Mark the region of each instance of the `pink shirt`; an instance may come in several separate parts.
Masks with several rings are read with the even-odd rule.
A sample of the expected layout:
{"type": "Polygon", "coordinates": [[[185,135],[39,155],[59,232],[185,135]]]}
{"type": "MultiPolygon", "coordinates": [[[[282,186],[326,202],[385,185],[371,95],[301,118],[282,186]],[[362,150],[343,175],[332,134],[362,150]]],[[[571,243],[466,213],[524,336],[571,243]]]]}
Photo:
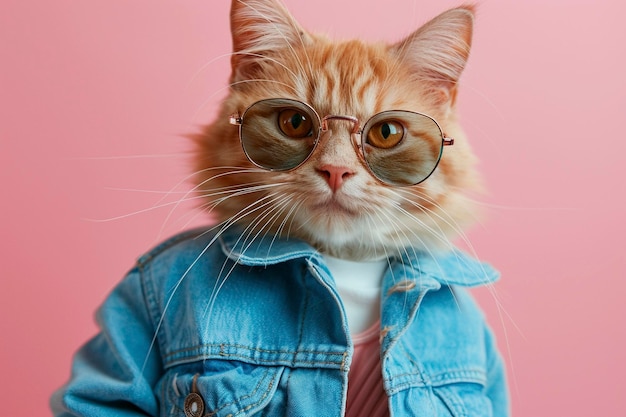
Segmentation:
{"type": "Polygon", "coordinates": [[[378,322],[365,331],[353,336],[354,354],[348,378],[348,385],[346,417],[389,417],[388,399],[383,387],[380,354],[380,343],[379,339],[380,323],[378,322]]]}

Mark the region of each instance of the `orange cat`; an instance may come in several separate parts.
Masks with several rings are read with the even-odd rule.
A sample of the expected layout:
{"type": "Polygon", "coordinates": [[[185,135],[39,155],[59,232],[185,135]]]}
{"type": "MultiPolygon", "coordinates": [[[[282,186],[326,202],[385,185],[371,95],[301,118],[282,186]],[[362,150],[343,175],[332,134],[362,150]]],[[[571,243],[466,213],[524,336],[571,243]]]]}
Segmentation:
{"type": "Polygon", "coordinates": [[[444,12],[398,44],[371,44],[356,40],[338,42],[304,31],[277,0],[233,0],[231,16],[234,49],[229,93],[216,120],[195,136],[197,191],[206,201],[202,209],[216,213],[219,225],[178,234],[143,256],[97,311],[101,331],[75,356],[72,379],[52,397],[55,416],[182,415],[188,417],[231,416],[443,416],[502,417],[509,413],[504,365],[480,310],[464,287],[490,285],[499,276],[495,270],[454,248],[450,241],[474,218],[474,210],[463,195],[479,186],[473,155],[457,121],[455,105],[459,78],[469,55],[474,11],[468,6],[444,12]]]}

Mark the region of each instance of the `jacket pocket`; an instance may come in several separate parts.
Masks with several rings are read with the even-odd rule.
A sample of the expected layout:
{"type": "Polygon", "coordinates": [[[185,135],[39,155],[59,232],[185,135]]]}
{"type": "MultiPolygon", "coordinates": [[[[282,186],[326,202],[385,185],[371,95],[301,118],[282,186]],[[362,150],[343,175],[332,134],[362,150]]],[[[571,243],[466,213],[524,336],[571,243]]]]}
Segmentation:
{"type": "Polygon", "coordinates": [[[209,360],[204,362],[177,366],[169,370],[161,381],[162,416],[202,417],[206,416],[225,417],[252,416],[267,406],[275,394],[284,367],[257,366],[241,362],[209,360]]]}
{"type": "Polygon", "coordinates": [[[442,415],[450,415],[453,417],[493,417],[491,402],[485,393],[482,385],[474,383],[454,383],[435,387],[433,389],[433,393],[443,404],[448,413],[442,415]]]}

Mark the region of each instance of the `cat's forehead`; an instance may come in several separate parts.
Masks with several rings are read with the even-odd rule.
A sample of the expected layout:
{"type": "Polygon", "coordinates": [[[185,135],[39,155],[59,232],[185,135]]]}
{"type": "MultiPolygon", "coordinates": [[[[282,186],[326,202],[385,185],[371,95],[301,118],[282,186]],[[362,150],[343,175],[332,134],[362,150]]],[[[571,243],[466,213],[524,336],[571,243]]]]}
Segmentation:
{"type": "Polygon", "coordinates": [[[403,69],[397,59],[392,56],[383,44],[367,44],[356,40],[341,42],[321,42],[305,47],[288,49],[281,52],[281,59],[278,64],[287,67],[287,71],[280,71],[285,77],[285,94],[294,93],[296,98],[306,102],[315,108],[321,115],[334,114],[364,116],[390,108],[406,108],[410,99],[398,81],[403,76],[403,69]]]}

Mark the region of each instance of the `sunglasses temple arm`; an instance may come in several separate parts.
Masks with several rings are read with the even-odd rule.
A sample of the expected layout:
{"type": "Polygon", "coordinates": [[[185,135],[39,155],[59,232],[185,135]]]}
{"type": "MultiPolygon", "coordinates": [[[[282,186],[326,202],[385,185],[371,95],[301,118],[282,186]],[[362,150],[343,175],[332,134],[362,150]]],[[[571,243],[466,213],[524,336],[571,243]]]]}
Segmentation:
{"type": "Polygon", "coordinates": [[[445,137],[445,134],[443,140],[443,145],[446,146],[452,146],[454,144],[454,140],[453,138],[445,137]]]}

